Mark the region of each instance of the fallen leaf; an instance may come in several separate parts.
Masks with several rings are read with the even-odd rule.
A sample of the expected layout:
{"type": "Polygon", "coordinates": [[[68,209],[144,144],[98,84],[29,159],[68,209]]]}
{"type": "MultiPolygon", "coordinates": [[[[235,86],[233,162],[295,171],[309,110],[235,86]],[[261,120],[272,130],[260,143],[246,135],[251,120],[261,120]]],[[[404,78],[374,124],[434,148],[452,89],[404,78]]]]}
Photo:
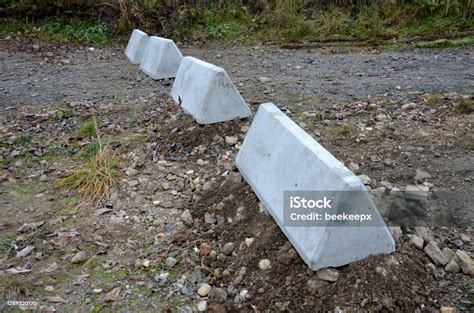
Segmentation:
{"type": "Polygon", "coordinates": [[[60,297],[58,296],[51,296],[53,297],[48,297],[47,296],[46,301],[54,303],[66,303],[66,301],[60,297]]]}
{"type": "Polygon", "coordinates": [[[113,211],[112,209],[104,208],[97,210],[95,213],[96,216],[99,216],[109,212],[113,211]]]}
{"type": "Polygon", "coordinates": [[[6,270],[7,275],[8,274],[15,275],[24,273],[31,272],[31,269],[27,269],[18,267],[13,267],[15,268],[10,268],[6,270]]]}
{"type": "Polygon", "coordinates": [[[19,258],[25,257],[29,255],[35,248],[34,246],[28,246],[21,250],[22,251],[17,252],[16,257],[19,258]]]}
{"type": "Polygon", "coordinates": [[[115,301],[118,297],[120,293],[121,289],[120,287],[117,287],[108,292],[105,298],[105,302],[108,302],[115,301]]]}
{"type": "Polygon", "coordinates": [[[52,272],[56,270],[58,266],[56,262],[53,262],[53,263],[44,269],[39,272],[42,273],[48,273],[52,272]]]}

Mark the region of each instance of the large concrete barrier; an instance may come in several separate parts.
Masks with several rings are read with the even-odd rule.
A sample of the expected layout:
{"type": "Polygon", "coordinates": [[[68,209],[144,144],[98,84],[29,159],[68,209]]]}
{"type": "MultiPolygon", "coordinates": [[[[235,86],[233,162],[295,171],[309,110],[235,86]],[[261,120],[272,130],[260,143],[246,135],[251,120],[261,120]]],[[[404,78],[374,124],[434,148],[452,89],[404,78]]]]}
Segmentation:
{"type": "Polygon", "coordinates": [[[326,267],[337,267],[376,254],[393,252],[395,248],[394,240],[360,179],[348,169],[272,103],[265,103],[260,106],[236,159],[236,164],[242,175],[252,188],[260,200],[278,224],[305,262],[314,270],[326,267]],[[324,213],[318,222],[308,220],[295,222],[289,215],[287,196],[298,192],[322,195],[331,195],[329,208],[317,212],[324,213]],[[353,220],[346,222],[339,220],[339,216],[355,216],[361,213],[371,213],[370,221],[353,220]]]}
{"type": "Polygon", "coordinates": [[[134,29],[128,43],[125,53],[128,58],[132,64],[139,64],[141,61],[147,44],[149,39],[148,35],[139,29],[134,29]]]}
{"type": "Polygon", "coordinates": [[[173,41],[169,39],[153,36],[149,40],[140,64],[140,69],[155,80],[175,77],[181,61],[183,57],[181,53],[173,41]]]}
{"type": "Polygon", "coordinates": [[[172,87],[171,96],[174,101],[179,104],[186,113],[192,115],[199,124],[209,124],[226,121],[238,118],[244,118],[250,116],[251,112],[249,107],[234,85],[224,69],[192,57],[184,57],[181,63],[176,78],[172,87]]]}

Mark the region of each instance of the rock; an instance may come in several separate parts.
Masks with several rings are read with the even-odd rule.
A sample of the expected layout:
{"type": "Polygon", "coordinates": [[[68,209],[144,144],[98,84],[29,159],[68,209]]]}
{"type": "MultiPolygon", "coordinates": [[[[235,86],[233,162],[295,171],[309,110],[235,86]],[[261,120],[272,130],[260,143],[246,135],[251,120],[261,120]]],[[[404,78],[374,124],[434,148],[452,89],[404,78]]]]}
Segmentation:
{"type": "Polygon", "coordinates": [[[391,233],[395,240],[396,241],[398,242],[403,235],[403,231],[402,231],[400,226],[390,226],[389,229],[390,233],[391,233]]]}
{"type": "Polygon", "coordinates": [[[165,262],[166,266],[171,268],[175,266],[177,264],[177,260],[176,259],[172,257],[168,257],[165,262]]]}
{"type": "Polygon", "coordinates": [[[209,295],[210,299],[211,299],[216,302],[220,303],[224,303],[227,299],[227,292],[222,288],[213,288],[213,289],[209,295]]]}
{"type": "Polygon", "coordinates": [[[199,312],[203,312],[207,311],[208,304],[207,301],[200,301],[197,306],[197,308],[199,312]]]}
{"type": "Polygon", "coordinates": [[[359,169],[359,165],[353,162],[349,162],[349,164],[347,165],[350,170],[354,173],[358,173],[360,168],[359,169]]]}
{"type": "Polygon", "coordinates": [[[297,254],[295,250],[290,246],[285,245],[279,249],[277,260],[281,263],[287,265],[291,264],[291,262],[295,259],[296,259],[297,254]]]}
{"type": "Polygon", "coordinates": [[[214,214],[209,213],[205,213],[205,222],[208,224],[215,224],[217,220],[214,216],[214,214]]]}
{"type": "Polygon", "coordinates": [[[49,292],[53,292],[55,290],[53,286],[46,286],[44,290],[49,292]]]}
{"type": "Polygon", "coordinates": [[[227,243],[223,246],[222,250],[222,254],[223,253],[226,255],[231,255],[234,250],[235,246],[234,243],[227,243]]]}
{"type": "Polygon", "coordinates": [[[76,255],[75,254],[71,260],[71,262],[77,264],[75,263],[80,263],[86,260],[87,256],[86,255],[83,251],[79,251],[76,255]]]}
{"type": "Polygon", "coordinates": [[[440,313],[454,313],[458,312],[456,308],[452,307],[450,307],[442,306],[440,309],[440,313]]]}
{"type": "Polygon", "coordinates": [[[128,176],[133,176],[137,175],[138,171],[135,169],[131,168],[127,168],[125,171],[125,174],[128,176]]]}
{"type": "Polygon", "coordinates": [[[446,272],[453,273],[458,273],[460,270],[460,266],[455,262],[457,261],[452,260],[446,265],[445,270],[446,272]]]}
{"type": "Polygon", "coordinates": [[[427,201],[429,193],[425,191],[419,187],[414,185],[407,185],[405,188],[404,194],[406,199],[421,201],[427,201]]]}
{"type": "Polygon", "coordinates": [[[250,247],[254,241],[256,239],[252,238],[245,238],[245,243],[247,247],[250,247]]]}
{"type": "Polygon", "coordinates": [[[463,272],[468,275],[474,275],[474,262],[470,256],[465,252],[461,250],[457,250],[456,253],[456,261],[459,265],[463,272]]]}
{"type": "Polygon", "coordinates": [[[203,242],[203,244],[202,242],[199,248],[201,257],[202,256],[205,256],[210,255],[210,254],[212,250],[212,246],[207,243],[203,242]]]}
{"type": "Polygon", "coordinates": [[[188,226],[192,226],[194,222],[194,221],[191,214],[189,209],[187,209],[181,213],[180,217],[183,222],[188,226]]]}
{"type": "Polygon", "coordinates": [[[452,260],[456,257],[456,252],[451,249],[447,247],[445,247],[442,249],[442,253],[446,256],[447,259],[451,261],[452,260]]]}
{"type": "Polygon", "coordinates": [[[416,226],[415,229],[416,234],[422,238],[425,240],[423,241],[429,242],[434,241],[434,237],[432,232],[431,229],[430,229],[426,227],[416,226]]]}
{"type": "Polygon", "coordinates": [[[262,270],[267,270],[271,268],[271,261],[268,259],[263,259],[259,261],[259,268],[262,270]]]}
{"type": "Polygon", "coordinates": [[[196,161],[197,165],[202,166],[204,165],[204,161],[201,159],[199,159],[196,161]]]}
{"type": "Polygon", "coordinates": [[[466,234],[462,234],[461,233],[460,238],[463,242],[465,242],[469,243],[471,240],[470,236],[466,234]]]}
{"type": "Polygon", "coordinates": [[[329,283],[323,280],[316,278],[312,278],[307,281],[307,286],[311,289],[317,290],[322,288],[326,287],[329,283]]]}
{"type": "Polygon", "coordinates": [[[435,242],[431,241],[426,246],[424,250],[427,255],[428,255],[435,264],[439,266],[443,266],[448,265],[449,261],[439,248],[435,242]]]}
{"type": "Polygon", "coordinates": [[[231,171],[231,173],[230,171],[226,177],[226,181],[228,181],[232,183],[238,184],[242,182],[242,175],[241,177],[240,173],[231,171]]]}
{"type": "Polygon", "coordinates": [[[413,235],[410,240],[410,244],[414,245],[415,247],[419,249],[423,249],[424,239],[416,235],[413,235]]]}
{"type": "Polygon", "coordinates": [[[423,170],[419,168],[416,171],[415,179],[414,177],[415,182],[422,182],[428,179],[432,178],[432,175],[426,171],[423,170]]]}
{"type": "Polygon", "coordinates": [[[143,267],[148,268],[149,268],[149,267],[151,263],[151,261],[149,260],[144,260],[142,264],[143,267]]]}
{"type": "Polygon", "coordinates": [[[232,146],[236,144],[238,140],[238,138],[233,136],[225,136],[225,143],[228,145],[232,146]]]}
{"type": "Polygon", "coordinates": [[[364,174],[358,176],[360,180],[365,184],[363,185],[371,185],[372,181],[372,180],[368,175],[364,174]]]}
{"type": "Polygon", "coordinates": [[[330,268],[324,268],[317,271],[317,277],[322,280],[326,281],[333,282],[337,281],[339,276],[339,272],[337,270],[330,268]]]}
{"type": "Polygon", "coordinates": [[[197,292],[201,297],[205,297],[206,296],[211,292],[212,288],[209,284],[205,283],[202,283],[197,292]]]}

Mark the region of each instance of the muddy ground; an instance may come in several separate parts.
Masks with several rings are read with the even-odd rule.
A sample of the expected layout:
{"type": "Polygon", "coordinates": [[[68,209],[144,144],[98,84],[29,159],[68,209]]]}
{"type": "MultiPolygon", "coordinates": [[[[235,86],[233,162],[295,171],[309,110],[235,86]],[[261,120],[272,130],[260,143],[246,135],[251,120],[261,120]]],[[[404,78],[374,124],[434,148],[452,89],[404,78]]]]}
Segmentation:
{"type": "MultiPolygon", "coordinates": [[[[249,312],[280,311],[304,312],[327,311],[447,311],[446,307],[472,311],[474,279],[461,269],[443,267],[423,250],[429,242],[435,242],[451,262],[463,263],[449,254],[457,250],[472,254],[474,250],[472,221],[463,227],[440,226],[427,228],[391,228],[397,242],[397,251],[390,255],[374,256],[337,269],[337,281],[327,281],[308,269],[235,169],[233,162],[252,119],[199,127],[168,98],[172,81],[152,81],[125,60],[122,48],[97,48],[1,42],[0,55],[0,165],[0,268],[2,307],[8,312],[17,309],[6,304],[7,300],[34,300],[42,310],[64,312],[181,311],[249,312]],[[85,155],[95,140],[77,135],[82,122],[97,118],[100,133],[120,161],[120,178],[107,200],[95,205],[85,206],[80,197],[57,186],[57,180],[85,161],[85,155]],[[197,291],[206,282],[212,290],[202,297],[197,291]],[[270,259],[270,268],[261,269],[259,263],[263,259],[270,259]],[[413,244],[413,238],[422,238],[422,247],[413,244]]],[[[260,102],[273,101],[319,142],[357,174],[366,174],[368,189],[383,193],[417,183],[427,190],[445,189],[467,193],[474,189],[473,48],[394,51],[342,48],[303,50],[283,50],[276,46],[208,48],[185,47],[182,52],[225,67],[254,112],[260,102]],[[415,182],[417,170],[428,172],[422,180],[415,182]]]]}

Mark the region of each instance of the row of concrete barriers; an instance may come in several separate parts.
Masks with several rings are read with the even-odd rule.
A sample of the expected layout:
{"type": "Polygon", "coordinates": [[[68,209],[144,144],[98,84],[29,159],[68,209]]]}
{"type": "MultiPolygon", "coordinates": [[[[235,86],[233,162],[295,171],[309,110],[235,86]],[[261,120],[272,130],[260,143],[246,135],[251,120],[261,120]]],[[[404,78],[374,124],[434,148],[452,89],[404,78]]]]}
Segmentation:
{"type": "MultiPolygon", "coordinates": [[[[272,103],[265,103],[260,105],[236,159],[236,165],[242,175],[283,231],[304,261],[314,270],[326,267],[337,267],[378,253],[392,253],[395,249],[395,243],[380,214],[361,180],[272,103]],[[373,226],[346,227],[326,225],[314,227],[287,226],[284,222],[283,193],[290,191],[356,191],[357,198],[345,199],[334,203],[354,203],[353,214],[361,207],[371,212],[373,226]]],[[[251,110],[239,93],[224,69],[192,57],[183,57],[173,41],[168,39],[148,35],[140,30],[133,30],[125,53],[132,63],[140,65],[140,69],[154,79],[175,78],[171,92],[172,99],[181,106],[184,112],[193,116],[199,124],[210,124],[251,116],[251,110]]],[[[332,208],[332,213],[340,213],[341,207],[336,206],[332,208]]]]}

